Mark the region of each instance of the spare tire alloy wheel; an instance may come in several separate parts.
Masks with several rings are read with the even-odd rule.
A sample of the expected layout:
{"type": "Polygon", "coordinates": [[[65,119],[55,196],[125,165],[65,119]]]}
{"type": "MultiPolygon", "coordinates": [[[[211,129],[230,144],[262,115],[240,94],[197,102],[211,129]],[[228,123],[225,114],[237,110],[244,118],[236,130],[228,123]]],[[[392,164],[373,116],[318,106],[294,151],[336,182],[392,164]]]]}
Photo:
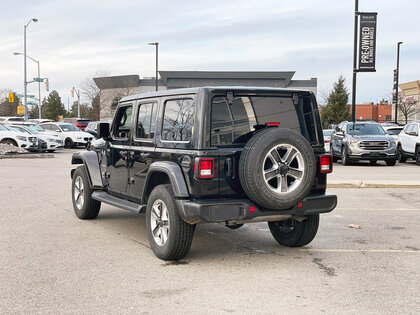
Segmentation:
{"type": "Polygon", "coordinates": [[[298,188],[302,181],[305,170],[304,169],[304,164],[302,155],[294,146],[287,144],[281,144],[272,148],[266,156],[263,166],[263,171],[265,179],[266,185],[275,192],[279,194],[286,194],[293,191],[298,188]]]}
{"type": "Polygon", "coordinates": [[[83,179],[80,177],[82,176],[77,176],[75,180],[74,189],[74,200],[75,204],[78,209],[82,209],[84,204],[84,197],[85,199],[84,192],[84,188],[83,179]]]}
{"type": "Polygon", "coordinates": [[[249,140],[241,154],[238,171],[241,185],[248,197],[259,206],[269,209],[282,210],[295,206],[298,202],[302,201],[309,192],[314,182],[316,173],[316,167],[315,158],[312,147],[306,139],[300,134],[290,129],[280,128],[269,128],[257,133],[249,140]]]}

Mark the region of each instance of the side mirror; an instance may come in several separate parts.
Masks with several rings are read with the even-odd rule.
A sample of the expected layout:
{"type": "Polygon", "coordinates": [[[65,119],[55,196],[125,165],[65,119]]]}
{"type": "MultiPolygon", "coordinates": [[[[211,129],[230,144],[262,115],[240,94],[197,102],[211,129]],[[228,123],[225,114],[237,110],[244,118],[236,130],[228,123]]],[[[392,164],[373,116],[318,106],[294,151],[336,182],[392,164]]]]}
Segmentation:
{"type": "Polygon", "coordinates": [[[411,136],[418,136],[418,133],[414,131],[412,132],[407,133],[411,136]]]}
{"type": "Polygon", "coordinates": [[[107,140],[109,138],[110,134],[110,124],[107,122],[102,122],[98,124],[97,130],[98,138],[104,138],[104,140],[107,140]]]}

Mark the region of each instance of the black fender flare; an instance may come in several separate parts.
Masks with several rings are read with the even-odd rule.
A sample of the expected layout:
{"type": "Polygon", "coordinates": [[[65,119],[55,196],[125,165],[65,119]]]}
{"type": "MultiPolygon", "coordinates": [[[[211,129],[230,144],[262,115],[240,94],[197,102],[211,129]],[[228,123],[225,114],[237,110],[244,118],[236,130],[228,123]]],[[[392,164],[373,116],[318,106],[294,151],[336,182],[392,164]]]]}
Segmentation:
{"type": "MultiPolygon", "coordinates": [[[[73,152],[71,164],[84,164],[90,181],[91,187],[95,189],[103,189],[103,184],[101,175],[101,171],[98,159],[97,153],[93,151],[83,151],[74,153],[73,152]]],[[[74,168],[71,172],[71,177],[73,177],[74,171],[74,168]]]]}
{"type": "MultiPolygon", "coordinates": [[[[154,173],[165,173],[168,177],[172,186],[173,191],[175,198],[180,199],[189,198],[189,194],[183,173],[180,166],[177,163],[169,161],[158,161],[152,163],[149,168],[147,176],[145,182],[143,192],[143,198],[145,197],[145,193],[150,185],[151,179],[154,173]]],[[[144,202],[147,200],[143,200],[144,202]]]]}

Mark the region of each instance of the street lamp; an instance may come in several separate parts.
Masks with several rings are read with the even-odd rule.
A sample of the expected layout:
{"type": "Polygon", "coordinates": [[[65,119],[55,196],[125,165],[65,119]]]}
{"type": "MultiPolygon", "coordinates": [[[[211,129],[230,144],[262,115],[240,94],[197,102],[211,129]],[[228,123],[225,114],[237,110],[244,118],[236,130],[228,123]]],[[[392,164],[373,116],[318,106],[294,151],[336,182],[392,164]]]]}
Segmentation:
{"type": "Polygon", "coordinates": [[[27,107],[27,71],[26,66],[27,68],[26,61],[26,56],[27,58],[26,51],[26,30],[29,25],[31,22],[32,20],[34,23],[38,22],[38,19],[34,18],[33,18],[29,20],[29,22],[25,25],[24,26],[24,107],[24,118],[26,122],[28,118],[27,116],[28,112],[27,107]]]}
{"type": "Polygon", "coordinates": [[[157,42],[151,42],[147,44],[152,45],[154,45],[156,48],[156,91],[158,91],[158,47],[159,43],[157,42]]]}
{"type": "MultiPolygon", "coordinates": [[[[41,102],[41,96],[40,81],[38,81],[39,103],[38,102],[39,108],[39,119],[43,118],[42,117],[41,102]]],[[[35,59],[27,55],[26,56],[26,57],[37,63],[38,67],[38,78],[40,78],[40,64],[39,60],[35,60],[35,59]]],[[[23,53],[19,53],[15,52],[12,54],[17,55],[23,55],[23,53]]]]}
{"type": "Polygon", "coordinates": [[[400,45],[404,42],[398,42],[397,45],[397,62],[395,84],[394,93],[395,91],[395,123],[398,124],[398,90],[399,72],[399,63],[400,49],[400,45]]]}

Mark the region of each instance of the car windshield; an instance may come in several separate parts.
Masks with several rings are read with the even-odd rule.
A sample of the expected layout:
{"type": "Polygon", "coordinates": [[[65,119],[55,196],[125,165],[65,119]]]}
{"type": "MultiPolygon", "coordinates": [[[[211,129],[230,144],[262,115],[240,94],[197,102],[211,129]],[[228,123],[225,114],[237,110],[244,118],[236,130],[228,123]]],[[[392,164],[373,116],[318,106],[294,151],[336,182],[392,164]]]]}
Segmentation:
{"type": "Polygon", "coordinates": [[[0,131],[7,131],[7,129],[1,125],[0,126],[0,131]]]}
{"type": "Polygon", "coordinates": [[[26,133],[29,133],[23,128],[21,128],[13,126],[10,126],[6,127],[10,130],[15,131],[26,133]]]}
{"type": "Polygon", "coordinates": [[[80,131],[80,129],[75,126],[71,124],[60,124],[61,129],[65,132],[69,132],[80,131]]]}
{"type": "Polygon", "coordinates": [[[330,137],[332,134],[334,130],[330,129],[332,130],[324,130],[323,133],[324,137],[330,137]]]}
{"type": "Polygon", "coordinates": [[[378,124],[368,124],[356,123],[354,126],[353,123],[349,123],[347,127],[347,133],[351,135],[384,135],[386,134],[382,127],[378,124]]]}
{"type": "Polygon", "coordinates": [[[397,128],[395,129],[388,129],[387,132],[389,135],[396,135],[400,134],[400,133],[402,129],[397,128]]]}
{"type": "Polygon", "coordinates": [[[29,125],[28,128],[35,133],[38,133],[46,131],[41,127],[38,125],[29,125]]]}

